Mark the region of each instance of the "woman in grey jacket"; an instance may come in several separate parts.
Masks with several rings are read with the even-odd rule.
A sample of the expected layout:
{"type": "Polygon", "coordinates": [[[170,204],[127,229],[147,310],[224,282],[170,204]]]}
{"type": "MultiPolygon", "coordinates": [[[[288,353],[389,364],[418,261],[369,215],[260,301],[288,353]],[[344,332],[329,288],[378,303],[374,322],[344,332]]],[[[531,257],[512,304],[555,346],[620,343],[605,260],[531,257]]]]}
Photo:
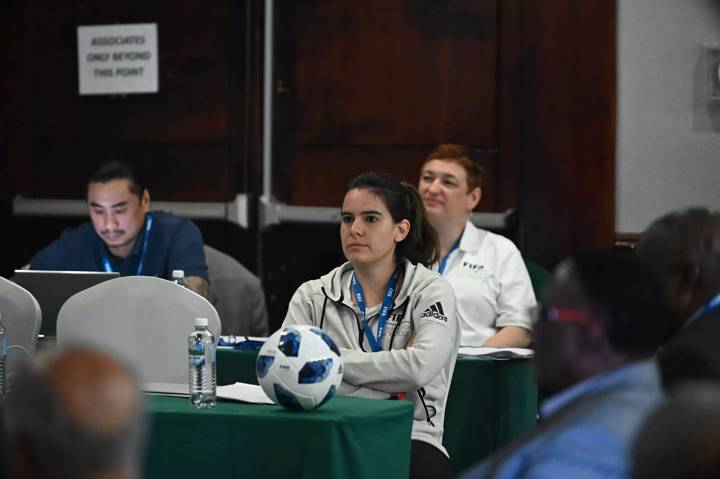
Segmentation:
{"type": "Polygon", "coordinates": [[[437,260],[438,250],[437,235],[427,221],[422,201],[414,188],[384,174],[366,173],[351,180],[342,205],[340,234],[343,251],[349,261],[319,279],[303,283],[293,296],[283,326],[306,324],[319,326],[332,337],[340,349],[344,364],[344,375],[339,394],[381,399],[402,398],[413,401],[415,409],[411,445],[411,477],[452,477],[452,471],[442,441],[444,410],[455,363],[459,339],[459,329],[455,314],[455,298],[450,284],[425,267],[437,260]]]}

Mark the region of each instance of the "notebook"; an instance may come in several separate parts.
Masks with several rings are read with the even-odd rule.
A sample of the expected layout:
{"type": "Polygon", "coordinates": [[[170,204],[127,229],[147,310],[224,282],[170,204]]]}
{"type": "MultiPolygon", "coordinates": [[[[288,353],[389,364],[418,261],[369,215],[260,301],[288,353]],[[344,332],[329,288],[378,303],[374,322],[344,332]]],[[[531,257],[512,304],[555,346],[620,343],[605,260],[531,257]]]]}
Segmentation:
{"type": "Polygon", "coordinates": [[[108,280],[119,277],[119,273],[113,272],[55,271],[21,270],[15,270],[14,276],[10,279],[30,292],[37,300],[41,308],[42,316],[40,335],[49,336],[56,336],[57,316],[62,306],[69,297],[83,290],[108,280]]]}

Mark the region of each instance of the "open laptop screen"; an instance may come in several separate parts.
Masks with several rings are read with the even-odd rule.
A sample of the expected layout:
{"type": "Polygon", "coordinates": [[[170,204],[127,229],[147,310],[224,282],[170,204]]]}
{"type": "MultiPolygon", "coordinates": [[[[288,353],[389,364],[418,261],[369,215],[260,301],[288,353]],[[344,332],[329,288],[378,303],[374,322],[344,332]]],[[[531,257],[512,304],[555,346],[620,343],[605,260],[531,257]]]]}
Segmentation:
{"type": "Polygon", "coordinates": [[[69,297],[83,290],[107,280],[119,277],[119,273],[113,272],[55,271],[23,270],[15,270],[14,276],[10,279],[30,292],[37,300],[41,308],[42,318],[40,334],[47,336],[56,336],[57,315],[62,306],[69,297]]]}

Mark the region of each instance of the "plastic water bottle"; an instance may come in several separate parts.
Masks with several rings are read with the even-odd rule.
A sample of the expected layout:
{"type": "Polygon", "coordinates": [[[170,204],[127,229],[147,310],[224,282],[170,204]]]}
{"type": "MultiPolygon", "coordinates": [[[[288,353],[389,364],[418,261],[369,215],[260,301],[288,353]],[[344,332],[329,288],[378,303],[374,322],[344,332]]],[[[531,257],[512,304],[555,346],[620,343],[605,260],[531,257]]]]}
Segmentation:
{"type": "Polygon", "coordinates": [[[184,270],[173,270],[172,273],[172,282],[182,286],[187,287],[185,280],[184,274],[184,270]]]}
{"type": "Polygon", "coordinates": [[[2,322],[0,320],[0,398],[4,398],[7,392],[7,356],[8,344],[7,331],[2,322]]]}
{"type": "Polygon", "coordinates": [[[207,408],[215,406],[216,402],[216,359],[215,342],[213,334],[209,331],[207,318],[195,318],[195,328],[188,338],[189,354],[189,384],[190,400],[193,406],[200,408],[207,408]]]}

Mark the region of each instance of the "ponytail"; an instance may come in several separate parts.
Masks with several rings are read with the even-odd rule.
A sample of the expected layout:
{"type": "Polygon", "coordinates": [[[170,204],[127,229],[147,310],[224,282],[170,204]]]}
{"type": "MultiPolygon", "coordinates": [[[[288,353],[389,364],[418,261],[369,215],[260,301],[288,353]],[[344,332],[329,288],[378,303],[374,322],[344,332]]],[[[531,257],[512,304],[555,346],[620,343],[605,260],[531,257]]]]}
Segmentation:
{"type": "Polygon", "coordinates": [[[436,230],[429,222],[423,202],[417,190],[411,184],[403,183],[410,205],[410,209],[412,216],[409,220],[411,224],[411,228],[406,238],[396,246],[396,254],[398,258],[404,257],[412,263],[418,263],[428,266],[436,262],[440,258],[439,243],[436,230]]]}
{"type": "Polygon", "coordinates": [[[368,189],[380,197],[390,213],[394,222],[397,223],[406,218],[410,224],[410,229],[405,239],[396,245],[395,253],[398,263],[405,259],[414,264],[418,263],[428,266],[437,261],[440,255],[439,243],[436,231],[428,221],[423,202],[417,190],[411,185],[402,183],[396,178],[383,173],[370,172],[359,175],[348,184],[347,192],[353,189],[368,189]]]}

